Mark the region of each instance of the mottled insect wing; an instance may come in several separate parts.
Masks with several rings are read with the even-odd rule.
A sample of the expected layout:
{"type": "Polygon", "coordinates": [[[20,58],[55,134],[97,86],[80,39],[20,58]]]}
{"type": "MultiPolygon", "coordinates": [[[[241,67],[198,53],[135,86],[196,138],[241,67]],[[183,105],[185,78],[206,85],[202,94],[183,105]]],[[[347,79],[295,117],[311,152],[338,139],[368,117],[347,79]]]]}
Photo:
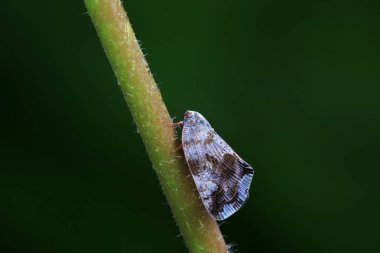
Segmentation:
{"type": "Polygon", "coordinates": [[[184,116],[182,135],[182,143],[184,155],[206,210],[217,220],[224,220],[240,209],[248,198],[249,193],[249,189],[254,172],[253,168],[235,153],[232,149],[213,129],[204,117],[197,112],[187,111],[184,116]]]}

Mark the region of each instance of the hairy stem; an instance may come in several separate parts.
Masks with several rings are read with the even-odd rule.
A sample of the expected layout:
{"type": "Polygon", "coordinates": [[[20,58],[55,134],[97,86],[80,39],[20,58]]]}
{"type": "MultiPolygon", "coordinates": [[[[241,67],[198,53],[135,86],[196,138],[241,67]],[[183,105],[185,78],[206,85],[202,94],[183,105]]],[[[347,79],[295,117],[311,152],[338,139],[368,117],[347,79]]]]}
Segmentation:
{"type": "Polygon", "coordinates": [[[175,130],[171,125],[172,121],[144,57],[122,4],[120,0],[85,0],[85,3],[115,74],[143,141],[154,169],[157,174],[163,190],[187,246],[190,252],[228,252],[226,245],[215,220],[207,214],[200,200],[192,179],[188,177],[189,173],[183,159],[176,149],[178,142],[175,137],[175,130]]]}

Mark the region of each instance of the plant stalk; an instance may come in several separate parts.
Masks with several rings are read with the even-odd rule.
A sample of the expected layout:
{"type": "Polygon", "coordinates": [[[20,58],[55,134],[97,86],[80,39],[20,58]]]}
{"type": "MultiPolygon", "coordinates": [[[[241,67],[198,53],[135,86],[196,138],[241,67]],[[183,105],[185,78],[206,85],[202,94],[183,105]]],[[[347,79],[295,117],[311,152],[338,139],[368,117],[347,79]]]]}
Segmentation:
{"type": "Polygon", "coordinates": [[[148,154],[163,190],[186,245],[190,252],[228,252],[227,246],[216,222],[206,211],[196,190],[194,183],[189,175],[189,171],[180,152],[176,149],[179,145],[172,122],[171,118],[163,101],[161,95],[148,66],[122,4],[120,0],[84,0],[85,4],[117,79],[142,139],[148,154]]]}

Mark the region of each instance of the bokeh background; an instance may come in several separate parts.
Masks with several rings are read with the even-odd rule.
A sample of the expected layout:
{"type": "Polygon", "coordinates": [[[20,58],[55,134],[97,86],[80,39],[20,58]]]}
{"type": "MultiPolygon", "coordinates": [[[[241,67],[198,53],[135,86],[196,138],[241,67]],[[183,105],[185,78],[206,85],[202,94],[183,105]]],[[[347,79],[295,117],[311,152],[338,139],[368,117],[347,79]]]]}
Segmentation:
{"type": "MultiPolygon", "coordinates": [[[[379,249],[380,103],[380,6],[378,1],[290,1],[274,0],[234,1],[230,0],[184,1],[129,0],[124,3],[137,36],[141,43],[171,115],[180,119],[186,109],[199,111],[208,119],[216,130],[241,156],[255,167],[256,173],[250,199],[244,208],[221,225],[222,231],[239,252],[374,252],[379,249]]],[[[185,248],[127,107],[82,1],[22,1],[4,0],[0,10],[1,44],[0,145],[0,252],[186,252],[185,248]]]]}

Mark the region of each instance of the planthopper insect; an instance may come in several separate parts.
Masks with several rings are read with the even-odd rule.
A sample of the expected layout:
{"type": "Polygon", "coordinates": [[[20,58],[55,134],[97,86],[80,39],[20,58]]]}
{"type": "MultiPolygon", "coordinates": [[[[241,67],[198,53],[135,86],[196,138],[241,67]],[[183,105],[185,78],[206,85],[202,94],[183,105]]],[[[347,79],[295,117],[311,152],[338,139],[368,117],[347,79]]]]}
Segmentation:
{"type": "Polygon", "coordinates": [[[214,130],[206,119],[200,113],[193,111],[186,111],[183,121],[174,124],[182,126],[182,145],[185,158],[202,201],[208,213],[217,220],[224,220],[241,208],[248,198],[250,186],[254,172],[253,168],[238,155],[233,150],[214,130]]]}

